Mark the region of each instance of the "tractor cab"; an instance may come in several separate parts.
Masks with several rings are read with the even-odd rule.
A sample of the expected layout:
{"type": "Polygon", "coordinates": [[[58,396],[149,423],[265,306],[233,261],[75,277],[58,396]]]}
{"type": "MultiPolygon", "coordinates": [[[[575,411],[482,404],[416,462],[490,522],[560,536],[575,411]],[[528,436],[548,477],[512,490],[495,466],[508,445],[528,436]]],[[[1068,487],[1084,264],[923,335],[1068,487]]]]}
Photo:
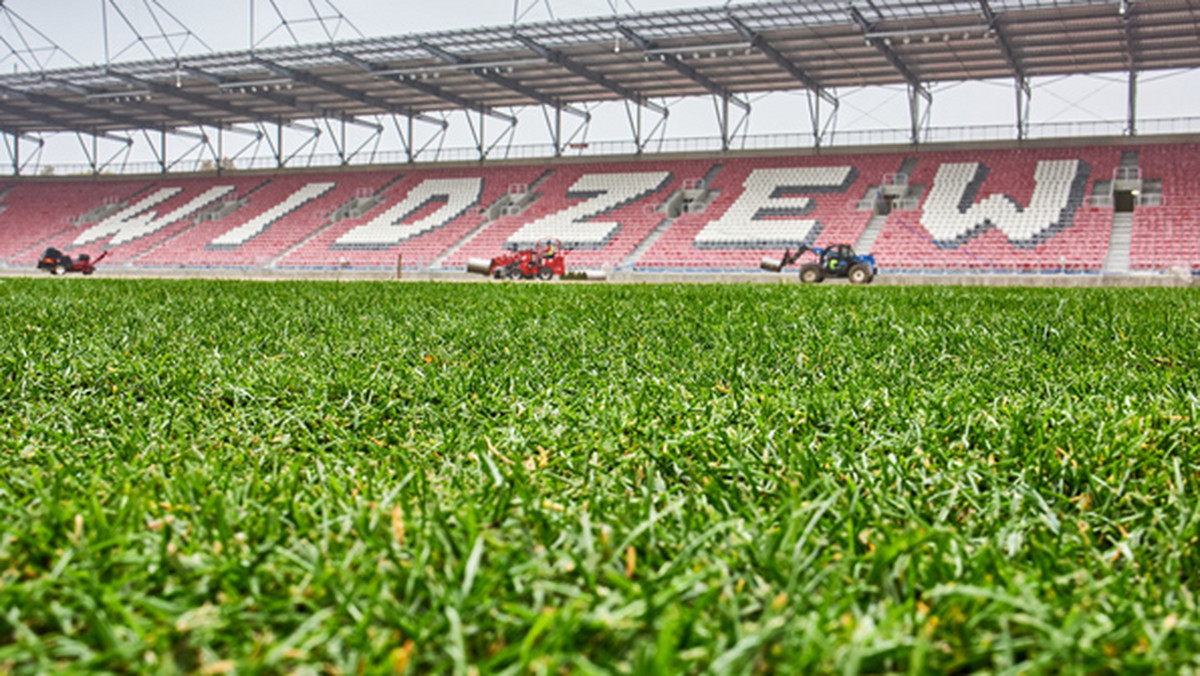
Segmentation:
{"type": "Polygon", "coordinates": [[[857,262],[857,258],[852,248],[849,244],[839,244],[828,247],[822,250],[819,257],[819,266],[828,273],[838,273],[844,270],[848,266],[857,262]]]}

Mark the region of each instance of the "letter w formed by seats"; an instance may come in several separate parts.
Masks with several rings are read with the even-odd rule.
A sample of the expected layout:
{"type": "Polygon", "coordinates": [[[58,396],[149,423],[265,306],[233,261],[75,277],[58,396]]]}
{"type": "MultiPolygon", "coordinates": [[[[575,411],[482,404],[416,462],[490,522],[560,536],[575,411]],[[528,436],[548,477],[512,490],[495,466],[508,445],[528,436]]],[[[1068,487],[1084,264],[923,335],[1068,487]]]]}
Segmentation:
{"type": "MultiPolygon", "coordinates": [[[[974,201],[990,175],[988,169],[983,163],[945,163],[940,165],[925,203],[921,222],[936,244],[953,248],[990,227],[998,228],[1013,245],[1035,246],[1047,237],[1071,224],[1076,209],[1082,201],[1089,173],[1088,165],[1078,160],[1050,160],[1038,162],[1034,175],[1032,195],[1024,207],[1010,194],[994,193],[978,201],[974,201]]],[[[1005,176],[1005,187],[1025,187],[1029,181],[1027,177],[1005,176]]]]}

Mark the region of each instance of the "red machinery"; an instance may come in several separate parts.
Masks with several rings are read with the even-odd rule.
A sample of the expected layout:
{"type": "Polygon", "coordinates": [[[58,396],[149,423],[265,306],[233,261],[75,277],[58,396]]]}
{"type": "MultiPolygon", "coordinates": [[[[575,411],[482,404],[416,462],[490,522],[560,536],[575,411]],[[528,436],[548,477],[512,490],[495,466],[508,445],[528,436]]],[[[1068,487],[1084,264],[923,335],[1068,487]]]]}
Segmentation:
{"type": "Polygon", "coordinates": [[[88,254],[81,254],[78,258],[73,260],[70,255],[64,253],[52,247],[45,250],[37,265],[37,269],[45,269],[56,275],[63,275],[70,272],[79,272],[85,275],[90,275],[94,273],[96,264],[105,258],[109,252],[105,251],[93,261],[88,254]]]}
{"type": "Polygon", "coordinates": [[[490,276],[500,279],[531,279],[536,278],[544,281],[552,279],[556,275],[562,276],[565,272],[564,251],[560,241],[556,239],[545,239],[537,242],[533,248],[519,250],[506,253],[489,260],[472,258],[468,262],[468,272],[490,276]]]}

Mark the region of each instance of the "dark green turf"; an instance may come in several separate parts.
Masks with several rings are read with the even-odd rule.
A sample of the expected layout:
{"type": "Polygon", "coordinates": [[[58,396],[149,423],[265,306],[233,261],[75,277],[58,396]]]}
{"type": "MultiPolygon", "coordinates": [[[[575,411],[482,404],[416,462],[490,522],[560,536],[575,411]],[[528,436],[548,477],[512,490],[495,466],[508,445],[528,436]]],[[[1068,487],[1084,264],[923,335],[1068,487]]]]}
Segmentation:
{"type": "Polygon", "coordinates": [[[407,667],[409,673],[956,672],[1174,672],[1200,666],[1199,500],[1200,293],[1176,289],[1034,290],[876,287],[347,284],[37,279],[0,282],[0,673],[99,672],[379,673],[407,667]]]}

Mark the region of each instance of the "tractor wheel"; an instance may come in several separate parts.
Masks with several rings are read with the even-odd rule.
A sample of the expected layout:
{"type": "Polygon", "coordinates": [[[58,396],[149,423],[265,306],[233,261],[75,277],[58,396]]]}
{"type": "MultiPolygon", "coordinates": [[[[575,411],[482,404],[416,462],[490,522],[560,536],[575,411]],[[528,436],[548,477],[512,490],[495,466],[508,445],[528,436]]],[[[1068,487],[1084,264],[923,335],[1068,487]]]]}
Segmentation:
{"type": "Polygon", "coordinates": [[[94,273],[94,269],[90,268],[82,271],[82,274],[86,276],[90,276],[94,273]]]}
{"type": "Polygon", "coordinates": [[[821,283],[824,279],[824,272],[820,267],[814,264],[806,264],[801,269],[799,273],[800,280],[805,283],[821,283]]]}
{"type": "Polygon", "coordinates": [[[496,279],[503,279],[505,275],[505,269],[498,267],[493,271],[492,276],[496,279]]]}
{"type": "Polygon", "coordinates": [[[536,275],[539,280],[544,281],[549,281],[554,277],[554,273],[552,269],[548,266],[541,266],[537,271],[536,275]]]}
{"type": "Polygon", "coordinates": [[[61,264],[56,264],[52,270],[52,274],[56,276],[61,276],[65,274],[66,270],[65,266],[61,264]]]}
{"type": "Polygon", "coordinates": [[[848,277],[851,284],[868,284],[872,279],[872,273],[870,267],[862,263],[853,265],[848,272],[848,277]]]}
{"type": "Polygon", "coordinates": [[[506,273],[508,279],[513,280],[519,280],[524,278],[524,275],[519,266],[514,265],[507,268],[506,273]]]}

